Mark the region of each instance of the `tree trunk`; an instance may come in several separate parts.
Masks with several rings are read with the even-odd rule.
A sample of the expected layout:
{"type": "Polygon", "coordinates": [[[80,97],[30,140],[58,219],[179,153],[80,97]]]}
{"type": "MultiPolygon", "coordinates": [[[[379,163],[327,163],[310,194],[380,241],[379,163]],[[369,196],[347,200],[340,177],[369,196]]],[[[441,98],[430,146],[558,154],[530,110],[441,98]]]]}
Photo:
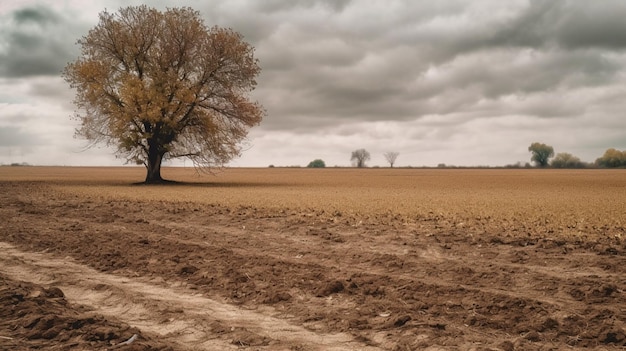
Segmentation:
{"type": "Polygon", "coordinates": [[[161,165],[163,158],[164,154],[156,144],[158,143],[148,141],[149,149],[148,159],[146,164],[147,172],[145,183],[159,183],[165,181],[161,176],[161,165]]]}

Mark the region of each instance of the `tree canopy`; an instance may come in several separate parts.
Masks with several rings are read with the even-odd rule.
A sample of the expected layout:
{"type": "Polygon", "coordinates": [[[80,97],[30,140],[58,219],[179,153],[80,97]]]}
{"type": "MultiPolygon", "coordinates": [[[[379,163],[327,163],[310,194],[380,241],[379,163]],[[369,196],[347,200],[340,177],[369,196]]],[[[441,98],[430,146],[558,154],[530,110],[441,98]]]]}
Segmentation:
{"type": "Polygon", "coordinates": [[[230,29],[206,26],[197,11],[190,8],[170,8],[163,12],[144,6],[121,8],[118,13],[101,12],[99,18],[99,23],[78,41],[82,51],[79,58],[65,67],[64,78],[76,92],[77,118],[81,124],[76,133],[94,144],[101,143],[116,147],[117,156],[138,164],[144,164],[147,169],[146,182],[161,182],[161,164],[164,159],[184,157],[190,159],[199,168],[220,167],[241,153],[240,143],[245,139],[249,128],[260,123],[265,113],[261,105],[248,99],[248,95],[256,86],[255,78],[260,71],[253,47],[243,41],[242,36],[230,29]]]}
{"type": "Polygon", "coordinates": [[[535,162],[539,167],[547,167],[549,163],[549,159],[554,156],[554,151],[553,147],[539,142],[534,142],[529,146],[528,151],[532,153],[531,161],[535,162]]]}
{"type": "Polygon", "coordinates": [[[596,160],[596,164],[600,167],[612,168],[621,167],[626,167],[626,151],[621,151],[614,148],[610,148],[605,151],[604,155],[596,160]]]}
{"type": "Polygon", "coordinates": [[[399,152],[385,152],[384,155],[385,158],[390,165],[390,166],[392,169],[394,165],[398,156],[399,156],[399,152]]]}
{"type": "Polygon", "coordinates": [[[352,152],[351,160],[357,167],[362,168],[366,166],[366,161],[369,161],[371,157],[369,152],[364,149],[359,149],[352,152]]]}
{"type": "Polygon", "coordinates": [[[312,168],[325,168],[326,166],[324,161],[320,159],[315,159],[308,164],[307,167],[312,168]]]}
{"type": "Polygon", "coordinates": [[[555,168],[583,168],[587,165],[583,162],[577,157],[569,153],[558,153],[551,162],[551,166],[555,168]]]}

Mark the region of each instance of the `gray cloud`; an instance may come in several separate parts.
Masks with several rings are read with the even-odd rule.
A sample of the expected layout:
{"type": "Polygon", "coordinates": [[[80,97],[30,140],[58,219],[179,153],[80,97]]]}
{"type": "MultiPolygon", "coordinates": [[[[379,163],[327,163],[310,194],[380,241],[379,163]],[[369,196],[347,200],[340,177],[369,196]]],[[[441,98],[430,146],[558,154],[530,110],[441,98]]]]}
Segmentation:
{"type": "Polygon", "coordinates": [[[44,7],[33,7],[29,8],[24,8],[16,10],[13,14],[13,18],[18,25],[24,25],[33,24],[38,25],[57,24],[62,19],[58,15],[48,8],[44,7]]]}
{"type": "Polygon", "coordinates": [[[30,133],[26,132],[19,127],[15,126],[0,126],[0,147],[30,146],[42,144],[40,140],[35,136],[30,133]]]}
{"type": "Polygon", "coordinates": [[[376,2],[367,7],[352,2],[338,11],[324,6],[310,10],[308,21],[290,21],[291,15],[298,19],[298,6],[293,4],[281,8],[274,2],[265,15],[273,19],[273,29],[257,41],[258,51],[264,71],[259,87],[272,86],[256,95],[267,104],[270,115],[263,127],[285,129],[298,128],[303,120],[317,120],[305,123],[312,127],[346,121],[411,120],[427,114],[447,114],[467,110],[492,115],[502,113],[511,95],[533,103],[514,104],[520,108],[511,112],[547,117],[584,113],[584,109],[560,106],[559,96],[566,90],[613,84],[623,70],[621,22],[614,19],[626,16],[626,8],[617,1],[610,2],[609,6],[596,6],[576,1],[499,2],[493,1],[474,2],[448,1],[431,4],[404,1],[391,1],[384,4],[376,2]]]}
{"type": "MultiPolygon", "coordinates": [[[[527,146],[535,140],[553,144],[558,152],[571,152],[590,162],[608,147],[626,148],[626,126],[621,116],[626,108],[626,20],[626,3],[621,0],[589,1],[567,0],[447,0],[426,2],[405,0],[341,1],[321,0],[213,1],[192,4],[210,25],[228,26],[239,32],[255,47],[262,69],[254,96],[268,109],[268,117],[250,133],[252,148],[244,153],[242,165],[301,164],[322,156],[329,164],[349,164],[349,152],[363,146],[372,152],[374,164],[385,164],[374,155],[393,149],[401,152],[401,164],[503,164],[529,160],[527,146]]],[[[24,77],[19,93],[1,92],[0,96],[18,110],[31,98],[64,112],[55,123],[68,129],[72,95],[61,80],[41,79],[32,75],[55,75],[77,54],[76,39],[97,23],[96,13],[143,1],[98,0],[97,5],[64,9],[47,0],[49,5],[25,6],[0,15],[0,77],[24,77]]],[[[172,0],[147,1],[147,5],[162,8],[180,5],[172,0]]]]}
{"type": "Polygon", "coordinates": [[[517,32],[522,34],[518,39],[525,38],[530,42],[540,42],[544,45],[554,44],[569,49],[579,49],[598,48],[623,50],[626,46],[626,23],[623,19],[626,14],[626,5],[623,1],[615,0],[604,1],[601,5],[597,3],[583,1],[567,0],[551,1],[544,0],[532,2],[529,7],[506,33],[517,32]]]}
{"type": "Polygon", "coordinates": [[[291,1],[277,0],[266,0],[268,1],[258,2],[250,5],[254,6],[254,10],[264,13],[272,13],[284,11],[289,11],[297,8],[310,9],[319,6],[326,7],[335,11],[342,11],[352,0],[295,0],[291,1]]]}
{"type": "Polygon", "coordinates": [[[0,25],[0,76],[7,77],[22,77],[40,75],[59,75],[64,66],[73,58],[77,56],[78,50],[74,43],[78,38],[84,26],[46,6],[38,6],[21,8],[2,16],[2,25],[0,25]]]}

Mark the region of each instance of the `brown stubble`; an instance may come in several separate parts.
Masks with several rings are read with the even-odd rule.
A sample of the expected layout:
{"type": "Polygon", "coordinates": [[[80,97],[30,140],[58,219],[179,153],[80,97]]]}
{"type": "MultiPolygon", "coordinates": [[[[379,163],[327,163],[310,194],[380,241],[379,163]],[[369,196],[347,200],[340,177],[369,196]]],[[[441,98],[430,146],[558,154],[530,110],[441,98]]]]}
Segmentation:
{"type": "Polygon", "coordinates": [[[214,175],[206,175],[189,168],[164,168],[164,174],[180,183],[176,186],[135,187],[129,184],[137,182],[142,169],[135,167],[105,168],[85,168],[30,167],[26,168],[2,168],[0,175],[8,179],[46,181],[65,192],[107,199],[123,198],[128,200],[186,202],[276,210],[292,209],[313,211],[331,217],[339,213],[347,220],[376,222],[388,217],[400,218],[407,223],[428,220],[473,231],[490,230],[514,231],[519,234],[548,236],[557,235],[584,236],[591,235],[622,235],[626,221],[626,178],[621,170],[514,170],[482,169],[447,170],[425,169],[352,169],[340,168],[316,169],[280,168],[229,168],[214,175]]]}

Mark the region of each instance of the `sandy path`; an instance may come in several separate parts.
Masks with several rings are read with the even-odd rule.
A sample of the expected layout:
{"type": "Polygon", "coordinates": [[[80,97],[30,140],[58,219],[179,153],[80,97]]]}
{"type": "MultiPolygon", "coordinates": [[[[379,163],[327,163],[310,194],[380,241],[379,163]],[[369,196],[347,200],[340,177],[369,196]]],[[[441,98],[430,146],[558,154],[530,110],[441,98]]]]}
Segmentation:
{"type": "Polygon", "coordinates": [[[186,349],[193,350],[206,349],[235,350],[244,345],[257,344],[273,350],[289,349],[308,350],[378,350],[377,348],[358,343],[349,335],[343,333],[331,334],[318,334],[275,317],[278,313],[268,307],[252,311],[216,301],[177,286],[166,286],[162,281],[160,284],[103,273],[76,263],[71,258],[59,259],[44,253],[22,252],[9,243],[0,242],[0,272],[16,280],[55,286],[61,289],[69,302],[93,308],[97,313],[120,320],[147,332],[153,333],[186,349]]]}

